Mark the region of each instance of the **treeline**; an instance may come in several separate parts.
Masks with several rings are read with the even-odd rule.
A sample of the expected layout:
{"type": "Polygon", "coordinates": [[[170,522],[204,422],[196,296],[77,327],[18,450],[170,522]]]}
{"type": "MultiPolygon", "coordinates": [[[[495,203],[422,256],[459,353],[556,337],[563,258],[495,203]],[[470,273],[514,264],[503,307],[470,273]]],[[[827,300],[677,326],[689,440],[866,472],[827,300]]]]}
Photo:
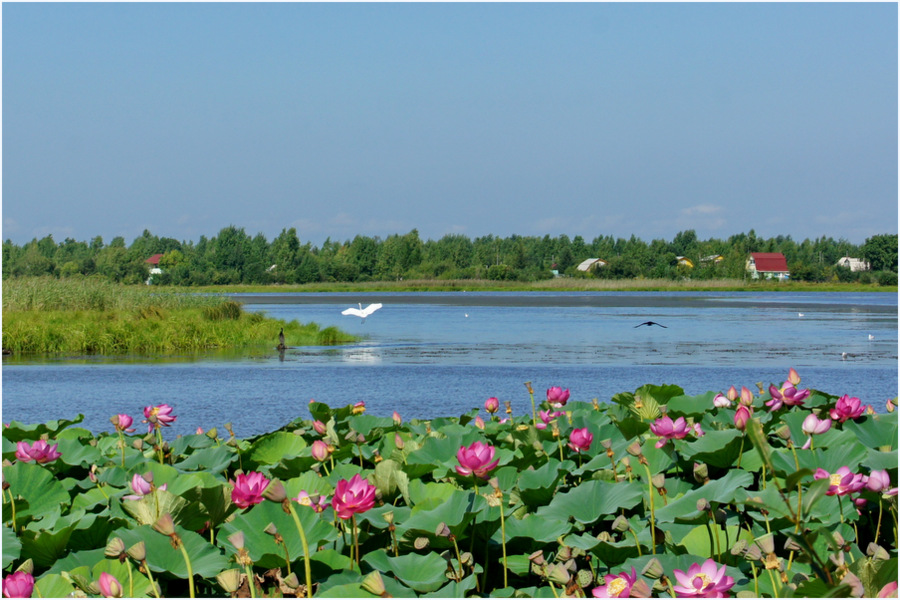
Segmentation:
{"type": "Polygon", "coordinates": [[[87,243],[68,238],[58,244],[50,235],[19,246],[8,240],[3,244],[2,278],[50,275],[60,277],[95,274],[122,283],[141,283],[150,277],[148,258],[160,253],[159,268],[164,272],[153,276],[153,283],[192,286],[200,285],[378,281],[406,279],[477,279],[535,281],[559,275],[616,279],[645,278],[706,279],[746,277],[745,265],[750,252],[780,252],[785,255],[794,281],[851,281],[897,285],[898,235],[875,235],[860,245],[827,237],[797,242],[787,235],[761,239],[753,230],[722,239],[699,240],[694,230],[680,231],[671,242],[657,238],[648,243],[632,235],[629,239],[599,236],[589,242],[580,236],[534,237],[514,235],[504,238],[489,235],[473,239],[453,233],[436,240],[421,240],[417,231],[380,238],[359,235],[345,242],[325,241],[320,247],[301,242],[294,228],[286,229],[270,242],[262,233],[250,237],[242,227],[227,226],[211,239],[203,236],[196,242],[156,236],[146,230],[128,246],[120,236],[107,243],[98,235],[87,243]],[[869,261],[871,272],[854,272],[835,264],[844,255],[869,261]],[[600,258],[608,264],[587,274],[576,269],[577,265],[587,258],[600,258]],[[687,257],[695,266],[682,265],[676,257],[687,257]],[[711,256],[722,256],[720,261],[702,260],[711,256]]]}

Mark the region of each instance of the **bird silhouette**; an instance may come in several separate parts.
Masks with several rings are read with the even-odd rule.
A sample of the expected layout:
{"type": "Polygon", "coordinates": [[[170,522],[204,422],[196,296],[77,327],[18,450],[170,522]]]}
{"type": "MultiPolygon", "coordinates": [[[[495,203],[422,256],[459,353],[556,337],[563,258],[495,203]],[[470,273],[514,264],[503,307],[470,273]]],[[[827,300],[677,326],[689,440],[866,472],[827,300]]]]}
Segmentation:
{"type": "Polygon", "coordinates": [[[662,325],[658,323],[651,321],[647,321],[635,326],[634,328],[636,328],[642,326],[651,326],[655,325],[660,327],[667,328],[667,326],[662,325]]]}
{"type": "Polygon", "coordinates": [[[276,349],[281,351],[286,349],[285,341],[285,337],[283,331],[283,327],[282,327],[279,334],[279,343],[276,349]]]}

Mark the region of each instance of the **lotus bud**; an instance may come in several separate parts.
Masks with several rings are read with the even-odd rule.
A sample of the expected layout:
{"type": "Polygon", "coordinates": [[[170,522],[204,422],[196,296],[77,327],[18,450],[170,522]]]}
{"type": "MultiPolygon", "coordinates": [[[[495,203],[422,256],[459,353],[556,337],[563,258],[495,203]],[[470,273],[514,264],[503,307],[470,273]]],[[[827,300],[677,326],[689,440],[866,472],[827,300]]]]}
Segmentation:
{"type": "Polygon", "coordinates": [[[790,368],[788,377],[788,381],[795,386],[801,382],[801,378],[797,372],[794,368],[790,368]]]}
{"type": "Polygon", "coordinates": [[[366,440],[364,435],[360,434],[358,434],[356,439],[356,443],[359,444],[364,444],[366,440]]]}
{"type": "Polygon", "coordinates": [[[735,556],[741,555],[745,552],[748,547],[748,541],[741,539],[734,544],[730,550],[730,553],[735,556]]]}
{"type": "Polygon", "coordinates": [[[127,549],[128,556],[135,560],[139,562],[143,562],[146,558],[146,549],[144,541],[140,541],[127,549]]]}
{"type": "Polygon", "coordinates": [[[231,594],[237,591],[240,586],[241,574],[241,570],[234,568],[236,569],[230,569],[217,574],[216,579],[225,592],[231,594]]]}
{"type": "Polygon", "coordinates": [[[886,400],[886,408],[887,412],[891,413],[894,412],[895,406],[895,405],[891,399],[886,400]]]}
{"type": "Polygon", "coordinates": [[[405,444],[403,439],[400,435],[399,433],[395,433],[394,443],[396,448],[401,450],[403,449],[405,444]]]}
{"type": "Polygon", "coordinates": [[[709,480],[708,470],[708,466],[703,463],[693,463],[693,476],[695,480],[699,483],[704,483],[709,480]]]}
{"type": "Polygon", "coordinates": [[[425,550],[430,544],[430,540],[426,537],[417,537],[414,541],[414,547],[418,550],[425,550]]]}
{"type": "Polygon", "coordinates": [[[477,416],[474,421],[474,424],[476,428],[483,430],[485,429],[485,423],[483,419],[479,416],[477,416]]]}
{"type": "Polygon", "coordinates": [[[101,595],[107,598],[118,598],[123,597],[124,589],[120,582],[112,575],[106,572],[102,572],[99,578],[98,584],[99,591],[101,595]]]}
{"type": "Polygon", "coordinates": [[[295,590],[299,587],[300,583],[296,573],[292,572],[286,577],[281,580],[284,585],[291,589],[295,590]]]}
{"type": "Polygon", "coordinates": [[[631,455],[637,457],[642,454],[640,442],[639,441],[635,441],[626,448],[626,452],[631,455]]]}
{"type": "Polygon", "coordinates": [[[444,522],[440,522],[435,531],[435,535],[439,537],[444,537],[449,538],[452,533],[448,526],[444,522]]]}
{"type": "Polygon", "coordinates": [[[641,572],[642,575],[652,579],[658,579],[663,576],[665,572],[659,560],[654,557],[649,560],[641,572]]]}
{"type": "Polygon", "coordinates": [[[568,570],[562,565],[558,563],[555,563],[549,568],[547,576],[549,580],[560,585],[564,585],[568,583],[571,577],[568,570]]]}
{"type": "Polygon", "coordinates": [[[696,505],[697,510],[701,512],[706,512],[710,510],[711,506],[707,499],[703,498],[697,500],[696,505]]]}
{"type": "Polygon", "coordinates": [[[725,396],[728,400],[733,401],[735,401],[739,396],[739,394],[736,389],[735,386],[732,385],[726,393],[725,396]]]}
{"type": "Polygon", "coordinates": [[[868,546],[866,551],[867,555],[871,557],[876,560],[886,560],[890,559],[890,554],[882,547],[878,545],[871,541],[868,546]]]}
{"type": "Polygon", "coordinates": [[[864,587],[860,579],[856,575],[849,571],[841,580],[841,583],[848,585],[851,589],[850,597],[862,598],[865,592],[864,587]]]}
{"type": "Polygon", "coordinates": [[[715,522],[720,525],[725,525],[727,518],[727,514],[723,508],[718,508],[713,511],[713,517],[715,522]]]}
{"type": "Polygon", "coordinates": [[[393,411],[392,417],[394,424],[398,426],[402,424],[402,418],[398,412],[397,411],[393,411]]]}
{"type": "Polygon", "coordinates": [[[285,489],[282,483],[278,480],[272,480],[263,492],[263,496],[267,499],[271,501],[280,503],[287,497],[285,489]]]}
{"type": "Polygon", "coordinates": [[[613,522],[612,527],[613,530],[621,533],[630,530],[630,525],[627,519],[623,516],[619,514],[613,522]]]}
{"type": "Polygon", "coordinates": [[[118,558],[124,554],[125,550],[125,545],[121,538],[115,537],[110,540],[107,544],[104,553],[107,558],[118,558]]]}
{"type": "Polygon", "coordinates": [[[153,529],[167,536],[172,536],[175,532],[175,525],[171,514],[167,513],[159,518],[152,526],[153,529]]]}
{"type": "Polygon", "coordinates": [[[317,434],[322,435],[326,434],[326,425],[317,419],[312,425],[317,434]]]}
{"type": "Polygon", "coordinates": [[[377,571],[372,571],[364,578],[361,584],[362,588],[373,595],[381,597],[385,595],[386,589],[381,574],[377,571]]]}
{"type": "Polygon", "coordinates": [[[756,542],[764,553],[767,554],[774,553],[774,539],[772,534],[768,533],[756,539],[756,542]]]}
{"type": "MultiPolygon", "coordinates": [[[[753,392],[746,387],[742,386],[740,397],[741,404],[747,407],[751,407],[753,403],[753,392]]],[[[762,392],[764,388],[760,387],[760,395],[762,392]]]]}

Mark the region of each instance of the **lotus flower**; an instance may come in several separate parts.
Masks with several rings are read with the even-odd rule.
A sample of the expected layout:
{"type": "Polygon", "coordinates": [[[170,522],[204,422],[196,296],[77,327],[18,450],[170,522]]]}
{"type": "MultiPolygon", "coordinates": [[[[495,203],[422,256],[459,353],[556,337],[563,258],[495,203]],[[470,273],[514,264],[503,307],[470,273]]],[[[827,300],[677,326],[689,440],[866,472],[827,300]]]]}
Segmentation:
{"type": "Polygon", "coordinates": [[[729,408],[732,404],[732,400],[726,396],[718,392],[714,398],[713,403],[716,408],[729,408]]]}
{"type": "Polygon", "coordinates": [[[98,585],[102,596],[106,598],[119,598],[123,596],[124,588],[115,577],[106,572],[102,572],[99,578],[98,585]]]}
{"type": "Polygon", "coordinates": [[[876,598],[888,598],[897,597],[898,591],[898,582],[894,581],[885,585],[878,593],[876,598]]]}
{"type": "Polygon", "coordinates": [[[316,432],[320,435],[324,435],[326,432],[326,425],[320,421],[318,420],[313,422],[313,427],[316,432]]]}
{"type": "Polygon", "coordinates": [[[660,437],[659,441],[655,444],[657,448],[661,448],[671,439],[683,439],[689,433],[695,430],[688,425],[684,417],[680,417],[673,422],[671,418],[667,416],[663,416],[650,425],[651,432],[660,437]]]}
{"type": "Polygon", "coordinates": [[[750,410],[745,405],[741,404],[738,407],[735,413],[734,420],[735,427],[743,432],[746,428],[747,423],[750,419],[752,414],[750,410]]]}
{"type": "Polygon", "coordinates": [[[491,397],[486,400],[484,406],[486,411],[490,414],[496,413],[499,409],[499,400],[495,397],[491,397]]]}
{"type": "Polygon", "coordinates": [[[783,405],[792,406],[801,406],[810,394],[810,390],[798,390],[789,382],[785,382],[781,390],[770,384],[769,391],[772,399],[765,403],[773,411],[779,410],[783,405]]]}
{"type": "Polygon", "coordinates": [[[476,428],[482,429],[483,431],[485,427],[485,423],[483,419],[479,416],[477,416],[474,420],[474,424],[476,428]]]}
{"type": "Polygon", "coordinates": [[[457,458],[460,464],[456,467],[456,471],[463,476],[473,475],[483,479],[487,479],[488,472],[495,468],[499,464],[499,459],[494,459],[495,451],[494,447],[479,441],[472,443],[469,447],[461,446],[457,454],[457,458]]]}
{"type": "Polygon", "coordinates": [[[853,474],[847,466],[842,466],[834,473],[829,473],[823,469],[819,468],[814,475],[814,479],[829,479],[831,484],[825,494],[831,496],[836,495],[841,496],[854,493],[867,486],[862,474],[853,474]]]}
{"type": "Polygon", "coordinates": [[[731,401],[734,401],[739,398],[739,394],[735,387],[735,386],[732,385],[729,389],[726,394],[726,398],[731,401]]]}
{"type": "Polygon", "coordinates": [[[860,399],[855,397],[851,397],[845,394],[837,400],[836,405],[830,412],[831,418],[842,423],[848,420],[860,417],[865,412],[866,407],[862,405],[860,399]]]}
{"type": "Polygon", "coordinates": [[[327,497],[323,495],[310,496],[306,491],[300,491],[296,500],[298,503],[304,506],[308,506],[315,511],[313,512],[322,513],[329,504],[327,497]]]}
{"type": "Polygon", "coordinates": [[[553,407],[559,408],[565,405],[569,398],[570,394],[568,389],[563,390],[562,388],[555,386],[547,389],[547,400],[553,407]]]}
{"type": "Polygon", "coordinates": [[[364,413],[366,409],[365,401],[359,401],[352,406],[351,411],[352,415],[356,415],[364,413]]]}
{"type": "Polygon", "coordinates": [[[173,409],[167,403],[155,406],[148,406],[143,409],[145,419],[141,422],[148,423],[148,433],[152,431],[154,427],[167,426],[178,418],[171,415],[173,409]]]}
{"type": "Polygon", "coordinates": [[[320,440],[317,440],[312,443],[311,448],[311,454],[313,458],[320,462],[324,462],[328,458],[331,453],[328,445],[324,441],[320,440]]]}
{"type": "Polygon", "coordinates": [[[630,575],[626,572],[620,572],[616,577],[606,576],[604,585],[597,587],[592,590],[592,596],[598,598],[626,598],[630,597],[631,591],[637,579],[637,575],[633,566],[630,575]]]}
{"type": "Polygon", "coordinates": [[[798,385],[800,383],[801,379],[798,373],[794,368],[790,368],[788,377],[788,381],[794,386],[798,385]]]}
{"type": "Polygon", "coordinates": [[[726,593],[733,587],[734,581],[732,577],[725,575],[725,565],[718,568],[714,560],[708,559],[701,565],[693,563],[687,573],[677,569],[672,570],[677,582],[673,589],[678,597],[691,598],[721,598],[726,597],[726,593]]]}
{"type": "Polygon", "coordinates": [[[251,472],[247,474],[238,474],[233,483],[233,488],[231,497],[233,502],[240,508],[245,508],[263,501],[263,493],[270,483],[270,480],[261,473],[257,472],[251,472]]]}
{"type": "Polygon", "coordinates": [[[740,394],[740,403],[746,407],[751,408],[753,404],[753,398],[754,400],[753,392],[749,389],[743,386],[742,386],[740,394]]]}
{"type": "Polygon", "coordinates": [[[136,429],[130,428],[133,423],[133,419],[131,416],[124,414],[117,414],[110,418],[117,431],[123,431],[121,432],[132,433],[136,429]]]}
{"type": "Polygon", "coordinates": [[[896,496],[898,493],[898,487],[891,488],[891,484],[890,477],[887,470],[877,470],[871,472],[866,481],[866,487],[873,492],[879,492],[886,496],[896,496]]]}
{"type": "Polygon", "coordinates": [[[586,427],[579,429],[574,429],[570,435],[569,441],[567,445],[573,450],[577,452],[587,452],[592,444],[593,436],[586,427]]]}
{"type": "Polygon", "coordinates": [[[398,426],[402,424],[402,418],[400,414],[396,411],[393,411],[392,415],[392,419],[394,423],[394,424],[398,426]]]}
{"type": "Polygon", "coordinates": [[[59,444],[53,444],[51,447],[45,440],[37,440],[30,445],[26,442],[22,441],[17,442],[17,448],[15,454],[18,459],[23,462],[29,462],[32,460],[39,464],[49,463],[59,458],[61,454],[57,449],[59,444]]]}
{"type": "Polygon", "coordinates": [[[366,512],[374,506],[376,487],[356,473],[350,480],[341,479],[337,484],[331,505],[340,519],[349,519],[353,514],[366,512]]]}
{"type": "Polygon", "coordinates": [[[890,413],[894,411],[895,407],[894,403],[891,399],[887,399],[885,404],[886,408],[886,411],[890,413]]]}
{"type": "Polygon", "coordinates": [[[543,412],[543,410],[538,412],[541,422],[536,423],[535,427],[542,430],[547,428],[551,421],[557,417],[562,416],[565,414],[564,412],[547,410],[543,412]]]}
{"type": "Polygon", "coordinates": [[[812,440],[812,435],[817,435],[828,431],[832,425],[832,419],[824,419],[820,420],[816,415],[810,414],[804,419],[801,430],[809,436],[802,449],[807,449],[811,446],[812,440]]]}
{"type": "Polygon", "coordinates": [[[34,584],[34,579],[31,574],[23,571],[16,571],[4,578],[2,587],[3,597],[10,598],[30,598],[33,592],[34,584]]]}
{"type": "MultiPolygon", "coordinates": [[[[146,480],[139,474],[135,473],[132,478],[131,483],[131,487],[134,493],[133,495],[124,496],[123,499],[128,500],[139,500],[144,496],[148,494],[152,491],[152,477],[150,481],[146,480]]],[[[165,490],[168,484],[164,484],[158,489],[165,490]]]]}

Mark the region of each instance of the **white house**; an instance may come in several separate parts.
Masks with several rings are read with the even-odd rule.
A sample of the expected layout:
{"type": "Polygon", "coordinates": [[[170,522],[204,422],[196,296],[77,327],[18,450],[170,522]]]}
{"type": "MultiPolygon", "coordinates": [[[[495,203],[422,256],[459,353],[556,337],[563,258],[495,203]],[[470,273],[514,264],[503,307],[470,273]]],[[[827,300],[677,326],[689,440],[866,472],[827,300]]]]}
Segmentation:
{"type": "Polygon", "coordinates": [[[581,262],[576,268],[579,271],[588,272],[594,269],[603,267],[603,266],[607,265],[607,262],[601,259],[597,258],[590,258],[581,262]]]}
{"type": "Polygon", "coordinates": [[[870,270],[870,264],[864,260],[845,256],[840,258],[836,265],[842,267],[849,268],[851,272],[866,271],[870,270]]]}

